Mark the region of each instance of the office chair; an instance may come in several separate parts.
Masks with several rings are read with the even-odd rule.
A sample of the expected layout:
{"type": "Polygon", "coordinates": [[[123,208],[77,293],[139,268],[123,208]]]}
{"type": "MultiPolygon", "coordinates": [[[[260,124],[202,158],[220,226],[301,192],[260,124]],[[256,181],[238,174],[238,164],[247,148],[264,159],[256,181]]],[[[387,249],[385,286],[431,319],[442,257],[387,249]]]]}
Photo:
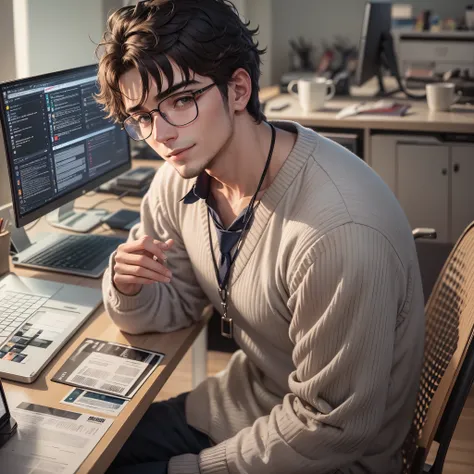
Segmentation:
{"type": "MultiPolygon", "coordinates": [[[[425,351],[419,391],[412,425],[403,447],[403,467],[402,474],[441,474],[452,436],[474,379],[474,222],[467,227],[450,254],[439,276],[425,308],[426,320],[425,351]],[[434,440],[439,444],[433,465],[426,464],[426,457],[434,440]]],[[[426,229],[416,229],[412,232],[415,238],[426,237],[426,229]]]]}

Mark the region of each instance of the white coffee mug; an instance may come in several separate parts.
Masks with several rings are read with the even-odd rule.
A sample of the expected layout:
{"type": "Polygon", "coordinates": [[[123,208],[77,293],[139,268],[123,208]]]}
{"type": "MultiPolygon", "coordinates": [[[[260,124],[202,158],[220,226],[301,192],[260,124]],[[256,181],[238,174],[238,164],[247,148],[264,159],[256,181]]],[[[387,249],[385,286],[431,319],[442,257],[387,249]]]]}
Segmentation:
{"type": "Polygon", "coordinates": [[[311,79],[300,79],[291,81],[288,86],[288,91],[291,95],[298,97],[300,105],[304,112],[308,112],[324,108],[325,102],[334,97],[336,90],[333,81],[325,78],[315,78],[311,79]],[[295,84],[298,88],[298,92],[293,91],[295,84]]]}
{"type": "Polygon", "coordinates": [[[428,107],[430,111],[448,111],[452,105],[459,101],[461,94],[456,94],[455,88],[455,84],[451,83],[435,83],[426,85],[426,90],[428,107]]]}

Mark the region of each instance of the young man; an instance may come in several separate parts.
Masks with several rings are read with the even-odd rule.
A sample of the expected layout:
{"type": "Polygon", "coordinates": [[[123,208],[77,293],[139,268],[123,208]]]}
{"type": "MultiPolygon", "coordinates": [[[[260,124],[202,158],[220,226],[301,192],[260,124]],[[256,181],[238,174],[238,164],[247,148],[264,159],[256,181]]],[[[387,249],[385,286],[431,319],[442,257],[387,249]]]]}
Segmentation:
{"type": "Polygon", "coordinates": [[[189,394],[151,406],[110,468],[110,473],[261,473],[400,473],[402,464],[401,449],[412,419],[423,354],[424,324],[423,297],[415,247],[408,222],[391,191],[359,157],[313,131],[292,122],[268,123],[261,112],[258,97],[260,54],[251,32],[225,0],[147,1],[118,11],[110,18],[99,69],[100,92],[98,99],[134,140],[144,140],[165,160],[142,203],[141,222],[114,254],[103,284],[105,305],[116,325],[129,334],[176,331],[200,319],[203,308],[210,303],[222,313],[222,332],[241,346],[222,373],[209,378],[189,394]]]}

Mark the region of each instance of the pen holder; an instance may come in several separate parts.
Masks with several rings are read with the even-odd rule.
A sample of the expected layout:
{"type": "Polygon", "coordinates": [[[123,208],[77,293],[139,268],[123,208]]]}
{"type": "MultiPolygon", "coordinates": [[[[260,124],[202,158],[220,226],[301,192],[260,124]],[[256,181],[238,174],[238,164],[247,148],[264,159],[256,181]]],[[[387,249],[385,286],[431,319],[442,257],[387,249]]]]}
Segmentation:
{"type": "Polygon", "coordinates": [[[10,246],[10,232],[4,232],[0,234],[0,277],[10,271],[10,262],[9,258],[10,246]]]}

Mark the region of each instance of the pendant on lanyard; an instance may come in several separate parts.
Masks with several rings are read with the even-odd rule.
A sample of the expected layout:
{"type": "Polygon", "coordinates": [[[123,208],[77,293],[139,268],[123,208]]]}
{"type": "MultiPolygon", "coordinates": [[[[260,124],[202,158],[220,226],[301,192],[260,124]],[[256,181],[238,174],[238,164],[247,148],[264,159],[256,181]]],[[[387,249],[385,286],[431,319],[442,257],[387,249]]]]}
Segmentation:
{"type": "Polygon", "coordinates": [[[233,336],[233,322],[232,318],[228,317],[228,305],[227,300],[228,296],[228,292],[226,288],[219,290],[221,298],[221,304],[223,308],[223,314],[221,318],[221,335],[232,340],[233,336]]]}

